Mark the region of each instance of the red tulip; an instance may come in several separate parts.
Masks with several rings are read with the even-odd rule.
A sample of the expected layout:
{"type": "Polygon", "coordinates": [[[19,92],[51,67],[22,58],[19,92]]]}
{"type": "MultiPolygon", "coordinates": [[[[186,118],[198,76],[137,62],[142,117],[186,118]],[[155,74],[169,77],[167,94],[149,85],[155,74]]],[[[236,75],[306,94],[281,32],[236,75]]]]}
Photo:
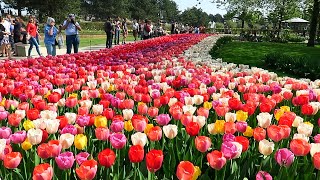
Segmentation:
{"type": "Polygon", "coordinates": [[[113,150],[112,150],[108,148],[105,149],[98,154],[98,156],[99,164],[106,167],[107,168],[111,167],[115,162],[116,156],[116,155],[113,150]]]}
{"type": "Polygon", "coordinates": [[[46,106],[46,102],[43,100],[38,100],[34,102],[33,101],[34,108],[39,110],[40,111],[45,110],[46,106]]]}
{"type": "Polygon", "coordinates": [[[178,179],[181,180],[192,180],[194,173],[195,173],[194,166],[191,162],[187,161],[181,161],[178,166],[177,169],[177,170],[176,174],[178,179]]]}
{"type": "Polygon", "coordinates": [[[51,93],[48,97],[48,101],[51,103],[56,103],[61,99],[61,95],[57,92],[55,92],[51,93]]]}
{"type": "Polygon", "coordinates": [[[35,120],[39,118],[40,116],[40,111],[39,110],[34,108],[35,109],[29,109],[27,112],[27,118],[30,120],[35,120]]]}
{"type": "Polygon", "coordinates": [[[154,117],[158,116],[158,111],[160,110],[156,107],[151,107],[147,110],[149,111],[147,112],[150,117],[154,117]]]}
{"type": "Polygon", "coordinates": [[[216,150],[212,151],[213,152],[207,154],[207,159],[209,163],[210,166],[214,169],[219,170],[223,168],[223,167],[226,163],[226,159],[223,155],[222,152],[218,151],[219,150],[216,150]]]}
{"type": "Polygon", "coordinates": [[[256,141],[260,141],[266,138],[266,130],[260,127],[256,127],[258,128],[255,128],[253,132],[253,136],[256,141]]]}
{"type": "Polygon", "coordinates": [[[318,152],[314,154],[313,159],[313,163],[314,167],[318,170],[320,170],[320,152],[318,152]]]}
{"type": "Polygon", "coordinates": [[[50,153],[50,157],[56,157],[60,154],[62,147],[62,145],[61,145],[59,140],[50,140],[48,143],[48,147],[47,151],[50,153]]]}
{"type": "Polygon", "coordinates": [[[215,110],[218,116],[222,117],[226,116],[225,115],[229,110],[229,108],[224,106],[217,106],[219,107],[215,107],[215,110]]]}
{"type": "Polygon", "coordinates": [[[306,104],[302,105],[301,109],[301,113],[304,115],[313,115],[314,109],[313,111],[313,107],[309,104],[306,104]]]}
{"type": "Polygon", "coordinates": [[[227,122],[223,125],[225,126],[224,130],[225,128],[225,133],[228,134],[233,134],[237,131],[236,124],[233,122],[227,122]]]}
{"type": "Polygon", "coordinates": [[[146,155],[146,164],[148,171],[152,172],[156,172],[157,171],[161,168],[163,161],[164,158],[163,153],[161,150],[157,150],[153,149],[154,150],[150,150],[146,155]]]}
{"type": "Polygon", "coordinates": [[[49,147],[48,149],[48,145],[47,143],[43,143],[39,145],[37,149],[37,153],[40,158],[45,159],[49,158],[50,156],[50,152],[48,151],[49,147]]]}
{"type": "Polygon", "coordinates": [[[195,122],[191,122],[187,125],[186,130],[186,131],[190,136],[194,136],[198,135],[200,128],[199,124],[195,122]]]}
{"type": "Polygon", "coordinates": [[[5,167],[5,168],[9,169],[13,169],[18,167],[22,159],[22,156],[20,152],[13,152],[6,154],[4,157],[3,164],[5,167]]]}
{"type": "Polygon", "coordinates": [[[235,138],[235,142],[237,142],[241,144],[242,146],[242,152],[244,152],[248,150],[250,142],[249,141],[246,137],[240,136],[236,136],[235,138]]]}
{"type": "Polygon", "coordinates": [[[268,127],[267,130],[268,137],[274,141],[274,142],[278,142],[283,139],[284,134],[281,133],[281,128],[275,125],[272,125],[268,127]]]}
{"type": "Polygon", "coordinates": [[[128,153],[129,158],[130,162],[134,163],[138,163],[142,161],[143,161],[144,157],[144,150],[142,146],[138,145],[134,145],[130,147],[128,153]]]}
{"type": "Polygon", "coordinates": [[[231,98],[230,100],[229,98],[228,104],[231,110],[236,110],[236,111],[241,109],[242,103],[239,99],[235,98],[231,98]]]}
{"type": "Polygon", "coordinates": [[[66,100],[65,105],[66,107],[71,108],[75,107],[76,106],[78,102],[77,98],[73,97],[68,97],[66,100]]]}
{"type": "Polygon", "coordinates": [[[9,114],[8,117],[8,121],[9,125],[16,127],[17,127],[19,126],[22,119],[20,115],[15,113],[11,113],[13,114],[9,114]]]}
{"type": "Polygon", "coordinates": [[[79,168],[76,169],[76,173],[78,177],[82,180],[91,180],[95,178],[97,170],[97,161],[96,161],[92,159],[93,160],[87,160],[82,163],[79,168]]]}
{"type": "Polygon", "coordinates": [[[290,149],[294,154],[296,156],[305,156],[310,152],[311,146],[306,140],[302,139],[293,139],[290,143],[290,149]]]}
{"type": "Polygon", "coordinates": [[[147,114],[148,110],[148,106],[144,103],[142,103],[138,105],[138,113],[142,115],[143,115],[147,114]]]}
{"type": "Polygon", "coordinates": [[[35,180],[51,180],[53,177],[53,169],[50,164],[46,163],[42,164],[40,164],[35,167],[33,171],[33,174],[32,179],[35,180]]]}

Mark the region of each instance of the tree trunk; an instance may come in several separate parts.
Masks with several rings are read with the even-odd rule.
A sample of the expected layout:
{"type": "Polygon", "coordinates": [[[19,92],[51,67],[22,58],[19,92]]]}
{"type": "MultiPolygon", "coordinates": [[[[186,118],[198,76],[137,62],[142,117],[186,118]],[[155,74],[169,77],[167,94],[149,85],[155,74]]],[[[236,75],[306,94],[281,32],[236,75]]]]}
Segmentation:
{"type": "Polygon", "coordinates": [[[241,21],[242,21],[241,28],[244,29],[245,22],[243,18],[241,21]]]}
{"type": "Polygon", "coordinates": [[[312,47],[314,47],[315,43],[316,34],[318,21],[319,11],[319,0],[314,0],[312,15],[310,27],[309,38],[307,46],[312,47]]]}
{"type": "Polygon", "coordinates": [[[282,24],[285,8],[285,0],[282,1],[282,6],[280,10],[280,16],[278,28],[278,34],[277,35],[279,39],[280,37],[280,33],[282,29],[282,24]]]}
{"type": "Polygon", "coordinates": [[[22,12],[21,8],[18,8],[18,16],[21,17],[22,16],[22,12]]]}

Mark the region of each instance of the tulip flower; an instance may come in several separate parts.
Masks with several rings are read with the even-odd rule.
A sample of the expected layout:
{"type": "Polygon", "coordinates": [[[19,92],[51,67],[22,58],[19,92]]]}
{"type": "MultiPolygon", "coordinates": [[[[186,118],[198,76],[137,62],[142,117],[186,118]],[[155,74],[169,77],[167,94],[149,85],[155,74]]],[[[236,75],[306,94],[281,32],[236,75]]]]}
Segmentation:
{"type": "Polygon", "coordinates": [[[110,142],[113,148],[114,147],[116,149],[121,149],[125,146],[127,139],[125,135],[121,133],[114,133],[110,135],[110,142]]]}
{"type": "Polygon", "coordinates": [[[85,152],[81,152],[75,156],[76,162],[79,164],[77,165],[81,165],[84,161],[86,161],[90,155],[89,153],[85,152]]]}
{"type": "Polygon", "coordinates": [[[134,163],[138,163],[142,161],[143,161],[144,157],[144,151],[143,146],[138,145],[134,145],[130,147],[128,153],[129,158],[130,162],[134,163]]]}
{"type": "Polygon", "coordinates": [[[28,129],[27,136],[28,140],[32,145],[36,145],[40,143],[41,143],[43,134],[43,131],[40,129],[30,129],[29,131],[28,129]]]}
{"type": "Polygon", "coordinates": [[[66,134],[62,134],[59,139],[59,140],[61,144],[63,149],[67,149],[71,147],[73,145],[75,138],[75,136],[69,133],[64,133],[66,134]]]}
{"type": "Polygon", "coordinates": [[[222,152],[215,150],[207,154],[207,161],[208,161],[211,168],[218,170],[222,169],[226,163],[226,159],[223,155],[222,152]]]}
{"type": "Polygon", "coordinates": [[[282,148],[282,149],[277,150],[275,154],[275,158],[277,163],[281,166],[288,167],[293,163],[294,159],[294,155],[290,150],[286,148],[282,148]]]}
{"type": "Polygon", "coordinates": [[[95,131],[95,135],[97,139],[104,141],[108,140],[109,136],[110,136],[110,132],[108,128],[106,126],[105,128],[99,127],[101,128],[96,128],[95,131]]]}
{"type": "Polygon", "coordinates": [[[59,169],[63,170],[70,169],[73,165],[75,160],[74,156],[72,152],[66,152],[59,154],[56,158],[55,156],[55,161],[57,164],[59,168],[59,169]]]}
{"type": "Polygon", "coordinates": [[[8,169],[13,169],[18,167],[22,159],[22,156],[20,152],[12,152],[7,154],[6,154],[4,158],[3,163],[4,167],[8,169]]]}
{"type": "Polygon", "coordinates": [[[169,115],[167,114],[161,114],[157,116],[156,119],[157,123],[161,126],[163,126],[167,125],[170,121],[171,119],[169,115]]]}
{"type": "Polygon", "coordinates": [[[238,158],[242,151],[242,147],[241,144],[234,142],[223,142],[221,146],[221,152],[225,155],[223,156],[227,159],[231,159],[238,158]]]}
{"type": "Polygon", "coordinates": [[[256,180],[272,180],[273,179],[271,175],[268,173],[264,171],[259,171],[256,175],[256,180]]]}
{"type": "Polygon", "coordinates": [[[121,132],[124,128],[124,122],[120,120],[114,120],[116,121],[112,121],[110,128],[112,132],[116,132],[114,133],[121,132]]]}
{"type": "Polygon", "coordinates": [[[163,161],[164,158],[163,153],[161,150],[157,150],[153,149],[154,150],[150,150],[146,155],[146,164],[148,171],[152,172],[156,172],[157,171],[161,168],[163,161]]]}
{"type": "Polygon", "coordinates": [[[111,166],[115,163],[116,155],[113,150],[106,148],[108,149],[105,149],[98,154],[99,165],[100,163],[101,165],[106,167],[107,168],[111,167],[111,166]]]}
{"type": "Polygon", "coordinates": [[[203,136],[197,136],[195,139],[195,146],[197,150],[203,153],[207,151],[210,148],[211,144],[211,139],[209,137],[203,136]]]}
{"type": "Polygon", "coordinates": [[[247,151],[249,147],[249,143],[250,143],[248,139],[246,137],[240,136],[236,136],[235,138],[235,142],[237,142],[242,145],[242,152],[243,152],[247,151]]]}
{"type": "Polygon", "coordinates": [[[152,127],[147,135],[151,142],[152,141],[159,141],[162,137],[162,129],[158,126],[154,126],[156,127],[152,127]]]}
{"type": "Polygon", "coordinates": [[[144,133],[138,132],[136,133],[131,135],[131,140],[133,145],[139,145],[143,147],[144,147],[147,142],[148,142],[147,137],[148,136],[144,133]]]}
{"type": "Polygon", "coordinates": [[[191,162],[187,161],[181,161],[178,166],[177,168],[177,172],[176,173],[177,177],[179,180],[183,180],[192,179],[195,172],[194,166],[191,162]]]}
{"type": "Polygon", "coordinates": [[[33,171],[33,174],[32,179],[35,180],[42,180],[46,179],[47,180],[51,180],[53,177],[53,168],[49,165],[51,164],[45,163],[44,164],[40,164],[35,167],[33,171]]]}
{"type": "Polygon", "coordinates": [[[275,144],[272,142],[267,141],[269,140],[263,139],[265,140],[261,140],[259,143],[259,148],[258,148],[260,153],[266,156],[270,155],[273,152],[275,144]]]}
{"type": "Polygon", "coordinates": [[[170,125],[163,126],[163,131],[166,137],[170,139],[172,139],[176,137],[178,133],[178,127],[175,125],[168,124],[170,125]]]}
{"type": "Polygon", "coordinates": [[[97,170],[97,161],[93,160],[87,160],[85,161],[81,164],[79,168],[76,168],[76,173],[78,177],[82,180],[91,180],[95,178],[97,170]]]}
{"type": "Polygon", "coordinates": [[[186,129],[187,133],[191,136],[195,136],[198,135],[200,128],[199,124],[195,122],[191,122],[187,125],[186,129]]]}
{"type": "Polygon", "coordinates": [[[318,152],[314,154],[312,160],[313,160],[313,164],[316,169],[319,170],[320,170],[320,152],[318,152]]]}
{"type": "Polygon", "coordinates": [[[307,141],[300,139],[293,139],[290,143],[290,149],[296,157],[297,156],[305,156],[310,152],[311,146],[307,141]]]}
{"type": "Polygon", "coordinates": [[[86,136],[83,134],[77,134],[74,138],[74,144],[77,149],[82,150],[87,146],[87,141],[88,141],[86,136]]]}
{"type": "Polygon", "coordinates": [[[273,115],[268,113],[261,113],[257,116],[258,124],[259,126],[263,128],[268,128],[266,127],[270,126],[273,115]]]}

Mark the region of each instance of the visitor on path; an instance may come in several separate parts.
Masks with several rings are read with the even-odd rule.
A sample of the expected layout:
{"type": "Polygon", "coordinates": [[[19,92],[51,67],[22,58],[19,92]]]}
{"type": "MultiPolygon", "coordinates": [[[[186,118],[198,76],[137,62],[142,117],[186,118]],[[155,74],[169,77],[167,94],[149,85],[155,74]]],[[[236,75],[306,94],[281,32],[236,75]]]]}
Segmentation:
{"type": "Polygon", "coordinates": [[[173,20],[171,26],[171,34],[175,34],[176,30],[176,24],[173,20]]]}
{"type": "Polygon", "coordinates": [[[76,22],[75,15],[73,14],[69,14],[68,19],[64,21],[63,25],[62,30],[65,30],[66,37],[67,53],[67,54],[71,54],[72,47],[73,45],[74,53],[78,53],[78,50],[80,42],[79,31],[81,31],[81,27],[77,21],[76,22]]]}
{"type": "Polygon", "coordinates": [[[123,37],[122,44],[126,44],[126,39],[128,35],[128,33],[127,22],[125,21],[127,21],[125,17],[122,23],[122,29],[123,37]]]}
{"type": "Polygon", "coordinates": [[[40,44],[40,40],[39,40],[41,37],[39,33],[39,22],[34,15],[30,15],[29,18],[29,22],[32,18],[34,22],[36,27],[37,33],[37,34],[36,38],[35,38],[39,46],[40,44]]]}
{"type": "Polygon", "coordinates": [[[135,19],[133,22],[132,30],[133,30],[134,41],[138,40],[137,39],[138,34],[139,30],[139,25],[135,19]]]}
{"type": "Polygon", "coordinates": [[[145,40],[150,38],[151,26],[151,21],[146,19],[145,21],[143,33],[143,39],[145,40]]]}
{"type": "Polygon", "coordinates": [[[14,42],[13,37],[14,23],[15,23],[10,14],[9,13],[6,17],[6,19],[10,24],[10,30],[9,39],[11,47],[11,51],[14,51],[14,42]]]}
{"type": "Polygon", "coordinates": [[[119,20],[117,20],[119,19],[115,20],[115,32],[114,43],[115,45],[119,45],[120,39],[121,24],[119,20]]]}
{"type": "Polygon", "coordinates": [[[44,36],[45,34],[44,41],[47,51],[47,55],[50,55],[55,56],[56,54],[56,45],[58,44],[56,39],[57,33],[58,35],[58,30],[55,26],[55,20],[53,18],[49,17],[48,17],[46,25],[44,28],[44,36]]]}
{"type": "Polygon", "coordinates": [[[5,53],[9,60],[10,58],[11,60],[11,47],[9,38],[10,32],[7,31],[6,26],[7,24],[6,23],[7,21],[5,19],[1,17],[0,20],[1,21],[0,28],[0,32],[1,38],[0,36],[1,42],[0,40],[1,46],[2,57],[5,53]]]}
{"type": "Polygon", "coordinates": [[[107,38],[106,43],[106,48],[112,48],[112,38],[114,31],[114,27],[111,21],[111,19],[112,18],[108,17],[107,21],[104,25],[104,30],[106,33],[107,38]]]}
{"type": "Polygon", "coordinates": [[[31,56],[31,52],[33,48],[34,45],[36,48],[36,50],[39,56],[41,56],[40,50],[39,49],[39,45],[37,41],[36,42],[37,33],[38,35],[36,24],[35,26],[35,22],[33,18],[32,17],[29,21],[28,25],[27,26],[27,39],[29,40],[30,46],[28,51],[28,55],[29,59],[31,56]]]}
{"type": "Polygon", "coordinates": [[[143,40],[144,36],[144,24],[143,19],[141,22],[140,20],[139,29],[140,33],[139,31],[140,39],[141,40],[143,40]]]}

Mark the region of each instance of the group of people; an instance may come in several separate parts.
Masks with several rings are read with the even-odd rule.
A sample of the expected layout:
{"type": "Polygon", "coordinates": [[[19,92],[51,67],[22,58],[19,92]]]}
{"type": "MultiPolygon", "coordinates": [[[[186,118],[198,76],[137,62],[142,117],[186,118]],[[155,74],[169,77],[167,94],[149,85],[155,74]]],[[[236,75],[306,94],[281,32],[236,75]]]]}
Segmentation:
{"type": "Polygon", "coordinates": [[[196,34],[205,33],[206,29],[205,26],[189,26],[188,24],[184,25],[180,23],[172,22],[171,25],[171,34],[189,33],[194,33],[196,34]]]}
{"type": "MultiPolygon", "coordinates": [[[[110,16],[108,18],[104,25],[104,30],[106,33],[107,37],[106,44],[106,48],[112,48],[113,43],[113,39],[115,45],[119,45],[119,41],[121,32],[122,32],[122,44],[126,44],[126,39],[128,35],[128,29],[127,20],[125,17],[122,21],[121,18],[116,18],[112,20],[110,16]]],[[[161,24],[156,25],[155,27],[150,20],[146,19],[147,20],[141,21],[139,24],[137,20],[133,20],[132,25],[132,32],[134,39],[134,41],[138,41],[139,35],[141,40],[145,40],[150,38],[152,37],[156,37],[161,36],[165,34],[165,32],[163,29],[161,24]]]]}
{"type": "MultiPolygon", "coordinates": [[[[40,31],[39,26],[38,20],[34,16],[30,16],[27,23],[24,22],[22,18],[18,17],[12,18],[8,15],[0,18],[0,42],[1,46],[0,53],[0,57],[6,55],[11,60],[11,54],[15,52],[15,44],[18,43],[30,44],[28,51],[28,57],[30,57],[34,46],[39,56],[42,56],[39,46],[41,37],[39,31],[40,31]]],[[[66,38],[67,53],[70,54],[73,46],[74,53],[78,53],[79,43],[80,43],[79,32],[81,28],[79,24],[76,20],[74,14],[70,14],[66,20],[57,28],[54,18],[48,17],[47,21],[43,28],[44,36],[44,44],[47,50],[47,54],[54,56],[56,55],[56,46],[62,47],[63,43],[63,39],[60,34],[62,30],[65,30],[66,38]]]]}

